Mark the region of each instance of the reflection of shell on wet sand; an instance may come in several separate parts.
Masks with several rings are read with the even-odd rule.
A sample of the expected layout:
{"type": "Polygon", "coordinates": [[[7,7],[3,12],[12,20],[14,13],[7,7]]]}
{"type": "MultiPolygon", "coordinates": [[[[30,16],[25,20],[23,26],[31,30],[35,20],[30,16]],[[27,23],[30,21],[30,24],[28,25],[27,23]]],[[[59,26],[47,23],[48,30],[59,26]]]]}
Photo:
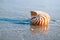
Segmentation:
{"type": "Polygon", "coordinates": [[[48,26],[38,27],[40,26],[34,25],[30,25],[31,27],[30,28],[31,32],[35,34],[38,33],[47,33],[49,29],[48,26]]]}
{"type": "Polygon", "coordinates": [[[31,17],[32,19],[31,24],[42,26],[44,26],[48,25],[50,20],[50,16],[46,13],[41,11],[31,11],[31,17]]]}

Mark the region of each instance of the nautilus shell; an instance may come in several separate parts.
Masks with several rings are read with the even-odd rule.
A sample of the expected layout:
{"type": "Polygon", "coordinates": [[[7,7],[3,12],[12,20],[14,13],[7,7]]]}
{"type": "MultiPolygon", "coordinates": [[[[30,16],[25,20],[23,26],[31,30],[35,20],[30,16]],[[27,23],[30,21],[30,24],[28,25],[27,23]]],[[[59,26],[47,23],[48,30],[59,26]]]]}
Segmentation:
{"type": "Polygon", "coordinates": [[[47,26],[48,25],[50,21],[50,17],[47,13],[40,11],[31,11],[31,24],[36,25],[43,26],[47,26]]]}

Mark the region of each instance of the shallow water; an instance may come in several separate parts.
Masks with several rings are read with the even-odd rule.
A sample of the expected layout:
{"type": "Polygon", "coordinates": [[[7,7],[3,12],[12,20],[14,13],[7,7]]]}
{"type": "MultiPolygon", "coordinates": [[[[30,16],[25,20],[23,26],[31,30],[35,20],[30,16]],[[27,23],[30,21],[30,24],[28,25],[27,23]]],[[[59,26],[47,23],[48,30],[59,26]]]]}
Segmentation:
{"type": "Polygon", "coordinates": [[[16,24],[6,21],[0,21],[0,40],[60,40],[60,13],[59,15],[60,11],[60,0],[0,0],[0,18],[7,18],[15,20],[17,19],[18,20],[22,19],[20,18],[26,19],[30,18],[30,11],[33,10],[40,10],[48,13],[50,16],[52,20],[50,21],[49,26],[43,27],[39,27],[28,24],[16,24]]]}

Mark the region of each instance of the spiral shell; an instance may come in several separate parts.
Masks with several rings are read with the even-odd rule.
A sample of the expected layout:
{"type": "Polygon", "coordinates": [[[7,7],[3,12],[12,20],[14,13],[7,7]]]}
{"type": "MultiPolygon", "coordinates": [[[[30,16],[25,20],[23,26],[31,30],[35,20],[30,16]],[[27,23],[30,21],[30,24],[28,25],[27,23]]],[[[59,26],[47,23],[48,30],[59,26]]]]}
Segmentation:
{"type": "Polygon", "coordinates": [[[42,26],[45,26],[49,24],[50,18],[50,17],[47,13],[40,11],[31,11],[31,19],[32,17],[31,21],[32,19],[31,24],[42,26]]]}

